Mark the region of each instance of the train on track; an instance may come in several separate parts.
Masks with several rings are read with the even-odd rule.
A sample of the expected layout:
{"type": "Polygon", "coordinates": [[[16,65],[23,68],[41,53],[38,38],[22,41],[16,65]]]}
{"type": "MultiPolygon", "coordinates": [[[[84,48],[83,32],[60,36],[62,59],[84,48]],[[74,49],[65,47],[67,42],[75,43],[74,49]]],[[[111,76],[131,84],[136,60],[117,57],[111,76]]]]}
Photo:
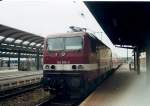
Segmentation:
{"type": "Polygon", "coordinates": [[[44,46],[43,61],[43,83],[44,89],[49,91],[54,92],[54,91],[59,92],[59,91],[64,92],[68,95],[72,96],[78,96],[85,95],[86,92],[97,84],[102,79],[107,76],[107,74],[111,73],[111,70],[119,65],[119,62],[117,62],[117,59],[113,59],[111,49],[103,43],[95,36],[91,33],[90,33],[82,31],[78,32],[71,32],[60,34],[52,35],[48,36],[45,40],[44,46]]]}

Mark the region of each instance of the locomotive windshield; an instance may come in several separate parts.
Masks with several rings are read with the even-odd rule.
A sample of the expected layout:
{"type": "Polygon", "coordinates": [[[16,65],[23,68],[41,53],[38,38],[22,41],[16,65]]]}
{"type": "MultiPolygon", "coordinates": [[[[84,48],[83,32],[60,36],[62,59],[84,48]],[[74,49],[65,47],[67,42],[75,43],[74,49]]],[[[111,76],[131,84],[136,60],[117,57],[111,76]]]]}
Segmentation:
{"type": "Polygon", "coordinates": [[[63,38],[52,38],[48,39],[48,50],[51,51],[64,50],[63,38]]]}
{"type": "Polygon", "coordinates": [[[65,50],[78,50],[82,49],[83,44],[82,41],[82,37],[77,36],[75,37],[70,37],[56,38],[49,38],[48,41],[48,50],[50,51],[65,50]]]}
{"type": "Polygon", "coordinates": [[[82,38],[80,37],[67,37],[69,38],[65,38],[65,49],[68,50],[77,50],[82,49],[82,38]]]}

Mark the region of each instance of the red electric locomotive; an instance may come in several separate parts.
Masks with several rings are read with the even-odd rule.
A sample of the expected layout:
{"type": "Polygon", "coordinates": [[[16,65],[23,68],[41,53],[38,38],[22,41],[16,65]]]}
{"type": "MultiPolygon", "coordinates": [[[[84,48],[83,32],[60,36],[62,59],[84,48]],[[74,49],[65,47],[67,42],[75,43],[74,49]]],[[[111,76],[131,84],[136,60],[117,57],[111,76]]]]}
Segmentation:
{"type": "Polygon", "coordinates": [[[80,31],[82,32],[70,32],[62,34],[51,35],[46,38],[43,56],[43,71],[44,69],[43,82],[44,87],[46,90],[55,91],[64,91],[68,93],[68,91],[70,95],[74,94],[79,95],[86,93],[91,87],[94,87],[99,80],[97,79],[101,79],[105,77],[107,73],[109,73],[113,66],[112,61],[112,56],[111,49],[109,48],[99,40],[93,34],[80,31]]]}

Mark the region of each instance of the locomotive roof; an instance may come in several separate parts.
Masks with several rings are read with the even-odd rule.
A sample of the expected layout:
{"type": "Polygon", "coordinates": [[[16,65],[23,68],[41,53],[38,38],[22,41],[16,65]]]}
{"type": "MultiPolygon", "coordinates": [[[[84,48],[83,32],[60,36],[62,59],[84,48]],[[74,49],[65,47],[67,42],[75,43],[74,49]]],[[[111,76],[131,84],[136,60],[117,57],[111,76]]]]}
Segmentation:
{"type": "Polygon", "coordinates": [[[82,36],[86,34],[86,32],[68,32],[66,33],[59,33],[48,35],[47,38],[61,37],[65,37],[78,36],[76,35],[82,36]]]}

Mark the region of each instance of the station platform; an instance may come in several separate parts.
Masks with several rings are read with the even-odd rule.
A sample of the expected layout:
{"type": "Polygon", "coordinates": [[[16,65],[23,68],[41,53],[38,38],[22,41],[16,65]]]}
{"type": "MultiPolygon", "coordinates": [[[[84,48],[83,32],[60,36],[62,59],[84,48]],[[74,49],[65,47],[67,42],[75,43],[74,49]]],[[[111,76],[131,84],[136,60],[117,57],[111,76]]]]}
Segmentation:
{"type": "Polygon", "coordinates": [[[2,69],[4,70],[0,70],[0,75],[2,73],[13,72],[17,72],[19,70],[17,69],[2,69]]]}
{"type": "Polygon", "coordinates": [[[91,94],[79,105],[82,106],[148,106],[150,103],[150,90],[149,81],[147,81],[147,77],[146,72],[145,70],[142,70],[140,75],[136,75],[138,74],[134,71],[129,71],[128,65],[126,64],[124,64],[111,76],[106,80],[91,94]]]}
{"type": "Polygon", "coordinates": [[[34,75],[38,75],[43,73],[43,71],[42,70],[38,71],[25,71],[11,70],[6,71],[8,70],[6,70],[0,73],[0,81],[6,79],[10,79],[14,78],[27,76],[34,75]]]}
{"type": "Polygon", "coordinates": [[[40,83],[43,76],[43,72],[42,70],[40,71],[18,71],[10,70],[8,71],[6,70],[2,73],[1,71],[0,76],[0,92],[11,90],[19,87],[22,87],[35,84],[38,83],[40,83]]]}

